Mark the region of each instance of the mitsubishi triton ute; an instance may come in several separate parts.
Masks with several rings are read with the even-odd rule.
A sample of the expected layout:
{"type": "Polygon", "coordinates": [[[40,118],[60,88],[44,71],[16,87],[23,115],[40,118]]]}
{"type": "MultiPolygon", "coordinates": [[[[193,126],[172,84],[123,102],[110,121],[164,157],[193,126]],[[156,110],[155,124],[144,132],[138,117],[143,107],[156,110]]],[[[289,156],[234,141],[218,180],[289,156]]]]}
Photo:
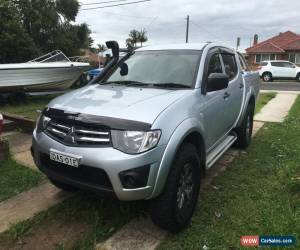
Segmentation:
{"type": "Polygon", "coordinates": [[[259,90],[259,74],[249,70],[243,57],[232,49],[214,43],[194,44],[182,44],[144,47],[130,52],[125,57],[119,58],[119,45],[111,40],[107,45],[113,51],[113,58],[103,70],[101,75],[95,78],[86,86],[63,95],[50,102],[40,115],[33,136],[32,153],[36,164],[41,171],[46,174],[52,183],[58,187],[67,190],[83,189],[105,194],[110,194],[123,201],[138,200],[148,200],[150,217],[157,225],[172,232],[177,232],[189,223],[198,199],[201,180],[206,172],[231,145],[245,149],[249,145],[251,138],[255,105],[259,90]]]}

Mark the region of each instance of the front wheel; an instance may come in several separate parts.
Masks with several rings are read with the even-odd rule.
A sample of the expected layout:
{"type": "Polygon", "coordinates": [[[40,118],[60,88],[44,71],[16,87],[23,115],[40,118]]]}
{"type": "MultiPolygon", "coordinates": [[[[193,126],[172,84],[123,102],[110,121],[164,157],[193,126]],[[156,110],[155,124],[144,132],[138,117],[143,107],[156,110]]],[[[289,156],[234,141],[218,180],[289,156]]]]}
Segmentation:
{"type": "Polygon", "coordinates": [[[300,81],[300,73],[298,73],[296,77],[296,79],[299,83],[300,81]]]}
{"type": "Polygon", "coordinates": [[[246,113],[242,122],[241,126],[236,129],[237,137],[236,143],[235,144],[238,148],[245,149],[250,145],[252,135],[253,125],[254,109],[255,105],[252,105],[250,104],[247,109],[246,113]]]}
{"type": "Polygon", "coordinates": [[[162,194],[157,198],[151,201],[150,202],[150,215],[154,223],[160,227],[171,232],[178,232],[189,223],[194,211],[198,198],[200,186],[201,174],[200,159],[196,149],[191,143],[185,143],[180,149],[175,157],[174,164],[171,169],[162,194]]]}

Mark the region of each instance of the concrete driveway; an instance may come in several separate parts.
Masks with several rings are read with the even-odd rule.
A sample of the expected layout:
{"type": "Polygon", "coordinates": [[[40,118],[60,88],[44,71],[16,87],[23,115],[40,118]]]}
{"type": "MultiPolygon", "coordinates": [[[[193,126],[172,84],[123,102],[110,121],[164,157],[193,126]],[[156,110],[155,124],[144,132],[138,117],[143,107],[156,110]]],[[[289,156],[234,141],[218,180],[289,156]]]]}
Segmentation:
{"type": "Polygon", "coordinates": [[[261,90],[266,90],[283,91],[300,91],[300,82],[294,81],[276,81],[272,82],[262,82],[261,90]]]}

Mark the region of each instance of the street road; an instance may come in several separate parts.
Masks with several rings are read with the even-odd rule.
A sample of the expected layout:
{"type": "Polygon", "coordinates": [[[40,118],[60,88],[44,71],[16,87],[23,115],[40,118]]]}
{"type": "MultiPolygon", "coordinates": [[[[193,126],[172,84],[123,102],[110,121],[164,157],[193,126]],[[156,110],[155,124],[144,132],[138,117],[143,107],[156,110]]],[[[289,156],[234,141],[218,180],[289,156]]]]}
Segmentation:
{"type": "Polygon", "coordinates": [[[292,81],[276,81],[272,82],[262,82],[261,90],[270,90],[287,91],[300,91],[300,82],[292,81]]]}

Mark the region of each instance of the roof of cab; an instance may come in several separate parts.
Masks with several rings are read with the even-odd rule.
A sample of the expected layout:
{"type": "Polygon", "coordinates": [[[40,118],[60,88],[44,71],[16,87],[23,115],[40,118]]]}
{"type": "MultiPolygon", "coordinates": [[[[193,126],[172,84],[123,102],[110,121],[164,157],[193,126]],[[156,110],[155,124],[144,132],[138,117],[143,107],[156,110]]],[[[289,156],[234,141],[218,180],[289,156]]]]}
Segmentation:
{"type": "Polygon", "coordinates": [[[181,44],[166,44],[162,45],[146,46],[138,49],[135,51],[142,51],[159,50],[203,50],[204,48],[208,43],[183,43],[181,44]]]}

